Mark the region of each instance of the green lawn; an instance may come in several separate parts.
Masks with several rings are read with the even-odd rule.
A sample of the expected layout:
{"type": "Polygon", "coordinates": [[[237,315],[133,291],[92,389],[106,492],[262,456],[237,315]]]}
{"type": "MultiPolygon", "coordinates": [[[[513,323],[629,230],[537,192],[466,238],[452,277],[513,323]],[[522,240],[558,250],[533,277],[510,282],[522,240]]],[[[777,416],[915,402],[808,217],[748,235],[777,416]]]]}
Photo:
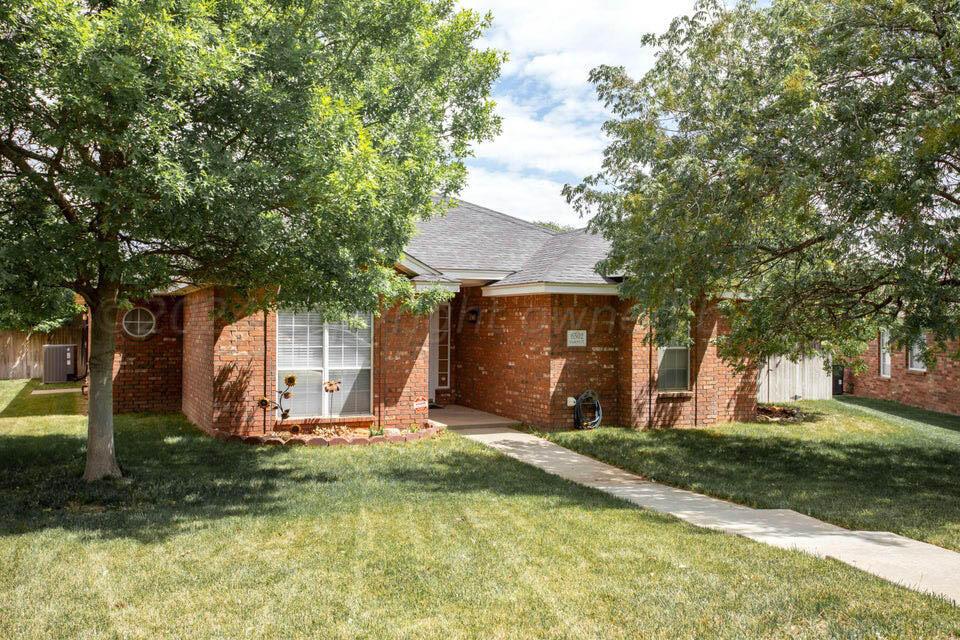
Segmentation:
{"type": "Polygon", "coordinates": [[[213,441],[176,416],[126,416],[117,420],[117,443],[126,479],[89,488],[78,480],[83,464],[83,418],[76,414],[76,397],[29,396],[23,382],[0,383],[0,638],[560,638],[794,638],[959,637],[960,608],[892,585],[841,564],[768,547],[652,514],[537,471],[450,433],[435,441],[364,448],[259,448],[213,441]]]}
{"type": "Polygon", "coordinates": [[[694,490],[755,507],[792,509],[842,526],[859,529],[890,531],[960,551],[960,417],[924,411],[893,403],[848,397],[838,400],[800,403],[808,419],[796,424],[733,423],[707,429],[637,431],[609,428],[586,432],[565,432],[546,435],[556,443],[661,482],[694,490]]]}

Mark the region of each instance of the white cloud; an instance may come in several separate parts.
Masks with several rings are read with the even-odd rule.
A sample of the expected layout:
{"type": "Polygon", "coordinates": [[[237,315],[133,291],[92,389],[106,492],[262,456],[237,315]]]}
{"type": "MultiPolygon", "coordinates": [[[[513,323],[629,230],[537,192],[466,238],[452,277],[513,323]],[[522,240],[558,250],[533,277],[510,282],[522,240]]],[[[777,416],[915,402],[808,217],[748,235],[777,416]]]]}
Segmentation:
{"type": "Polygon", "coordinates": [[[531,177],[508,171],[489,171],[474,167],[470,172],[469,184],[460,197],[465,200],[533,222],[544,221],[551,221],[576,227],[585,226],[587,221],[583,219],[567,204],[565,198],[561,194],[562,182],[543,178],[531,177]]]}
{"type": "Polygon", "coordinates": [[[587,83],[590,70],[605,62],[610,62],[614,59],[605,52],[587,52],[563,51],[532,56],[522,67],[521,71],[522,75],[540,78],[552,86],[561,89],[568,89],[581,88],[587,83]]]}
{"type": "MultiPolygon", "coordinates": [[[[584,59],[589,64],[574,64],[587,71],[598,62],[624,65],[633,73],[641,72],[649,66],[650,58],[640,45],[640,39],[647,33],[664,31],[674,17],[691,12],[694,0],[676,0],[668,2],[657,0],[463,0],[463,4],[481,12],[492,11],[494,19],[494,27],[486,38],[489,43],[510,53],[512,69],[521,68],[539,56],[558,55],[569,63],[584,59]]],[[[552,75],[550,64],[542,67],[548,77],[552,75]]],[[[533,72],[540,67],[534,64],[533,72]]],[[[581,82],[586,83],[585,73],[581,82]]]]}
{"type": "Polygon", "coordinates": [[[503,127],[501,135],[494,140],[479,146],[476,150],[476,158],[500,164],[510,171],[535,171],[543,173],[561,173],[582,177],[599,169],[604,142],[596,123],[565,116],[563,110],[555,110],[540,118],[531,105],[519,105],[508,97],[497,97],[499,113],[503,116],[503,127]]]}
{"type": "Polygon", "coordinates": [[[674,17],[691,12],[694,0],[660,1],[638,0],[461,0],[463,5],[494,16],[493,27],[480,44],[508,51],[510,58],[496,91],[499,111],[504,120],[502,134],[496,139],[475,149],[479,165],[472,163],[470,187],[463,193],[466,199],[530,219],[547,219],[568,224],[582,224],[558,193],[564,181],[577,184],[583,177],[598,171],[606,142],[600,128],[607,115],[588,80],[589,70],[600,64],[621,65],[637,77],[652,65],[652,53],[640,45],[643,34],[664,31],[674,17]]]}

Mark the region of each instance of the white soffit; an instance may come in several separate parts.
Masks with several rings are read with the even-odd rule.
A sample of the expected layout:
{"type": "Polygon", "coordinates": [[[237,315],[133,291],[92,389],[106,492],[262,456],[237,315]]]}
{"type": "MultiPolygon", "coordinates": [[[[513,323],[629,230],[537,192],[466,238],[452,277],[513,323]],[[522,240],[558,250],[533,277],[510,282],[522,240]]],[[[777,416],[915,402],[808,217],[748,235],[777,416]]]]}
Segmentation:
{"type": "Polygon", "coordinates": [[[431,267],[425,263],[408,254],[404,253],[401,257],[397,264],[400,269],[414,275],[441,275],[441,272],[431,267]]]}
{"type": "Polygon", "coordinates": [[[540,283],[527,283],[512,285],[495,285],[484,287],[482,291],[484,296],[489,297],[546,294],[566,294],[612,296],[619,296],[619,284],[587,284],[565,283],[540,283]]]}

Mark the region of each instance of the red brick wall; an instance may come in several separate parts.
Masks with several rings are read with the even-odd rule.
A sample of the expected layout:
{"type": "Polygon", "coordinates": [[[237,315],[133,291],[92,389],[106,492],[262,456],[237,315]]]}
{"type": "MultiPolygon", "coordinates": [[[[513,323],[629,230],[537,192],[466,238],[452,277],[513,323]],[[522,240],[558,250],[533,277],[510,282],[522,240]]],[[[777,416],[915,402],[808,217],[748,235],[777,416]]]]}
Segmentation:
{"type": "Polygon", "coordinates": [[[618,298],[611,296],[551,295],[550,358],[550,412],[548,426],[554,428],[573,427],[573,410],[566,405],[567,397],[575,397],[589,389],[596,391],[600,397],[605,424],[619,424],[619,392],[620,382],[618,357],[619,337],[619,325],[618,298]],[[587,347],[567,347],[567,330],[585,330],[587,334],[587,347]]]}
{"type": "MultiPolygon", "coordinates": [[[[258,312],[231,322],[218,319],[213,323],[210,347],[212,397],[210,422],[215,428],[241,434],[272,431],[277,425],[275,411],[262,409],[258,404],[261,397],[276,400],[276,315],[258,312]]],[[[286,421],[284,428],[299,424],[335,423],[361,427],[376,423],[383,427],[407,427],[413,422],[421,422],[426,415],[414,409],[414,400],[426,397],[428,389],[428,319],[390,309],[374,320],[374,342],[373,413],[369,416],[286,421]]],[[[226,306],[230,301],[229,291],[217,290],[215,299],[208,300],[211,305],[226,306]]],[[[202,349],[205,335],[200,330],[191,332],[191,343],[202,349]]],[[[195,412],[189,418],[201,427],[205,418],[203,413],[195,412]]],[[[195,368],[200,375],[201,361],[195,368]]]]}
{"type": "Polygon", "coordinates": [[[936,366],[930,365],[925,373],[908,370],[907,355],[905,350],[891,351],[891,374],[889,378],[884,378],[879,375],[879,341],[874,339],[864,356],[866,371],[862,374],[854,374],[849,378],[852,394],[859,396],[896,401],[905,404],[936,411],[960,415],[960,362],[943,355],[937,357],[936,366]]]}
{"type": "Polygon", "coordinates": [[[624,303],[621,309],[624,319],[620,338],[621,406],[621,425],[641,428],[703,426],[729,421],[750,419],[756,412],[757,371],[753,366],[740,374],[722,361],[717,352],[715,341],[726,329],[715,306],[707,305],[698,311],[692,328],[693,340],[690,356],[690,372],[691,386],[688,392],[659,392],[657,386],[659,355],[656,347],[643,343],[648,331],[647,327],[629,317],[629,305],[624,303]]]}
{"type": "Polygon", "coordinates": [[[213,428],[214,369],[213,365],[215,292],[213,288],[205,288],[182,297],[183,336],[182,411],[187,418],[205,430],[213,428]]]}
{"type": "Polygon", "coordinates": [[[178,298],[159,297],[135,305],[148,307],[154,314],[156,321],[155,331],[144,339],[132,338],[123,330],[122,321],[125,311],[118,312],[116,348],[113,371],[114,390],[113,395],[114,411],[118,413],[139,412],[168,412],[179,411],[181,407],[181,376],[182,336],[180,307],[178,298]]]}
{"type": "Polygon", "coordinates": [[[406,427],[413,422],[421,422],[427,415],[414,409],[414,400],[426,399],[428,391],[429,346],[428,342],[429,316],[416,316],[394,309],[384,312],[375,322],[374,341],[374,410],[379,425],[383,427],[406,427]]]}
{"type": "Polygon", "coordinates": [[[461,290],[460,314],[455,317],[455,354],[453,364],[455,372],[456,400],[459,404],[534,425],[545,425],[550,423],[551,394],[550,390],[551,300],[549,295],[505,297],[483,297],[479,287],[468,287],[461,290]]]}
{"type": "Polygon", "coordinates": [[[636,427],[693,426],[750,418],[756,409],[756,369],[738,374],[719,359],[714,341],[723,329],[713,306],[699,315],[694,327],[695,342],[691,352],[691,391],[684,393],[659,393],[656,389],[658,350],[645,343],[646,328],[630,318],[629,305],[612,296],[550,295],[484,298],[477,287],[464,288],[456,300],[459,312],[455,317],[454,340],[455,402],[469,407],[493,413],[542,428],[566,428],[572,426],[572,412],[565,400],[591,388],[599,394],[604,409],[605,423],[636,427]],[[567,330],[586,330],[587,347],[567,347],[567,330]],[[476,323],[465,320],[472,308],[477,315],[476,323]]]}
{"type": "MultiPolygon", "coordinates": [[[[230,322],[219,316],[214,323],[212,361],[213,365],[213,424],[218,429],[240,433],[262,433],[273,429],[276,421],[274,412],[260,408],[258,403],[263,396],[275,401],[275,343],[276,331],[274,313],[257,312],[230,322]]],[[[217,289],[214,304],[221,308],[227,308],[234,303],[230,290],[217,289]]]]}
{"type": "Polygon", "coordinates": [[[618,340],[618,374],[620,382],[618,391],[620,412],[619,417],[620,425],[640,428],[652,426],[650,419],[654,406],[657,354],[653,346],[644,342],[648,330],[645,325],[631,317],[630,309],[631,305],[628,301],[619,301],[620,322],[618,340]]]}
{"type": "MultiPolygon", "coordinates": [[[[713,308],[698,315],[691,361],[692,389],[686,394],[656,393],[657,351],[643,342],[646,329],[629,318],[629,306],[613,297],[561,295],[483,297],[479,287],[465,287],[452,303],[452,388],[448,398],[461,404],[546,428],[564,428],[572,425],[572,413],[565,400],[589,388],[599,392],[608,422],[632,426],[693,426],[749,417],[755,411],[756,371],[737,374],[719,360],[713,341],[723,329],[713,308]],[[587,330],[587,347],[566,347],[567,330],[587,330]]],[[[259,398],[275,399],[275,314],[256,313],[231,322],[211,317],[213,310],[231,303],[230,292],[209,288],[181,298],[159,298],[149,303],[157,312],[158,332],[144,341],[135,341],[122,334],[118,346],[116,387],[117,411],[182,411],[201,428],[215,428],[240,433],[261,433],[276,427],[275,413],[258,407],[259,398]]],[[[374,398],[373,416],[312,421],[404,427],[425,417],[414,409],[414,402],[428,395],[429,349],[429,320],[391,309],[374,321],[374,398]]]]}

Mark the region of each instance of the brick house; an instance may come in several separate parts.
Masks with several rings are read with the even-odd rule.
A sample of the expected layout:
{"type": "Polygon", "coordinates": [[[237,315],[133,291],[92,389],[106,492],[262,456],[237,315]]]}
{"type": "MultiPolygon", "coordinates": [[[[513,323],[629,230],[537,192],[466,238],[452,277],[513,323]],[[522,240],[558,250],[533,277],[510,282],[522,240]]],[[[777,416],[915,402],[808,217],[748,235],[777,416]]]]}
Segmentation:
{"type": "Polygon", "coordinates": [[[736,372],[719,360],[713,339],[725,328],[713,304],[699,308],[692,329],[693,345],[658,348],[645,343],[646,328],[630,316],[629,303],[618,298],[618,279],[600,276],[594,268],[609,248],[604,239],[581,230],[562,234],[485,208],[460,201],[446,216],[422,222],[397,268],[421,287],[442,286],[455,295],[428,318],[389,309],[368,320],[366,329],[343,323],[325,323],[319,314],[257,313],[228,323],[213,311],[230,300],[231,291],[213,287],[186,287],[147,301],[118,317],[118,342],[115,369],[115,411],[181,411],[200,428],[244,434],[262,433],[276,428],[277,414],[258,405],[260,398],[275,398],[286,374],[299,376],[285,424],[332,423],[356,426],[402,427],[424,418],[423,400],[469,407],[544,428],[564,428],[573,425],[568,399],[590,388],[599,393],[607,423],[638,427],[697,426],[750,417],[756,408],[756,371],[736,372]],[[325,380],[341,381],[339,391],[324,392],[325,380]]]}
{"type": "MultiPolygon", "coordinates": [[[[882,330],[863,356],[866,366],[865,371],[859,375],[848,371],[847,380],[848,391],[853,395],[893,401],[930,410],[960,415],[960,362],[944,354],[940,354],[935,363],[925,363],[920,356],[921,349],[917,348],[894,350],[889,341],[889,334],[882,330]]],[[[959,347],[955,343],[954,350],[959,347]]]]}

